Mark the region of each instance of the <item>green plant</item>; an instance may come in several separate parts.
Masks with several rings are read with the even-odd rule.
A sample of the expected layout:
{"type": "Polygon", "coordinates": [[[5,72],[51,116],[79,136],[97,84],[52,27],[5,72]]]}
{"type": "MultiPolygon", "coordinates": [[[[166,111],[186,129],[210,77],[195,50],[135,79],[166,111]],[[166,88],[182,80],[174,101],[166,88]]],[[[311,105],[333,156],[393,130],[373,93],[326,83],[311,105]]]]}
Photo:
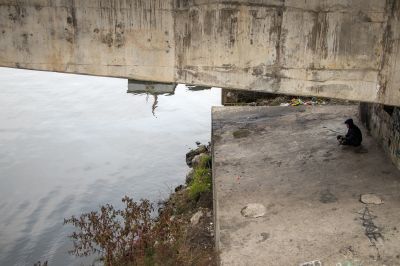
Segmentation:
{"type": "Polygon", "coordinates": [[[206,168],[211,169],[211,167],[212,157],[209,155],[205,155],[200,157],[199,166],[203,168],[206,168]]]}
{"type": "Polygon", "coordinates": [[[198,199],[202,193],[211,191],[212,186],[211,163],[211,157],[208,155],[206,155],[201,157],[198,165],[194,167],[193,179],[191,183],[189,185],[189,197],[194,200],[198,199]]]}

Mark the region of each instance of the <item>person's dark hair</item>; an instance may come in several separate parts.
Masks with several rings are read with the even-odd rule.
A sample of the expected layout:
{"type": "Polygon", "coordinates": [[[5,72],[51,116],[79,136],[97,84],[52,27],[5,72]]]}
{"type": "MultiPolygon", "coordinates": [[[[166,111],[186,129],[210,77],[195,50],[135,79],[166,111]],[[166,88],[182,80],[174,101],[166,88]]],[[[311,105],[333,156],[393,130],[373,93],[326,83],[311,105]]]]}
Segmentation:
{"type": "Polygon", "coordinates": [[[351,125],[355,124],[353,123],[353,119],[350,118],[346,120],[345,123],[346,124],[351,125]]]}

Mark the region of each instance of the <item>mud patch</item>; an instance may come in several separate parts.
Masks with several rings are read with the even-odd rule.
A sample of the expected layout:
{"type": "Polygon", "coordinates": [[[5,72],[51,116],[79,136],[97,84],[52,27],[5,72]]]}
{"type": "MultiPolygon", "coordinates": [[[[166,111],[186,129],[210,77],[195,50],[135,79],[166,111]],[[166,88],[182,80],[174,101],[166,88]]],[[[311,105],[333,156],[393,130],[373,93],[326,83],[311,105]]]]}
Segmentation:
{"type": "Polygon", "coordinates": [[[106,44],[109,48],[110,47],[113,45],[113,40],[112,33],[108,33],[105,35],[101,36],[101,39],[102,43],[106,44]]]}
{"type": "Polygon", "coordinates": [[[124,46],[125,42],[125,34],[124,36],[125,30],[125,25],[121,22],[120,22],[116,24],[115,31],[115,36],[114,45],[118,48],[124,46]]]}
{"type": "Polygon", "coordinates": [[[329,189],[327,189],[323,191],[320,194],[320,202],[325,203],[323,204],[329,203],[333,203],[337,201],[337,197],[333,194],[331,193],[329,189]]]}
{"type": "Polygon", "coordinates": [[[72,25],[73,23],[73,18],[70,16],[68,16],[67,19],[67,24],[72,25]]]}
{"type": "Polygon", "coordinates": [[[219,135],[215,135],[213,139],[214,144],[221,141],[222,137],[219,135]]]}
{"type": "Polygon", "coordinates": [[[270,238],[270,234],[265,232],[263,232],[260,234],[261,238],[257,243],[261,243],[266,241],[266,240],[270,238]]]}
{"type": "Polygon", "coordinates": [[[236,138],[244,138],[249,136],[250,135],[250,131],[246,129],[240,129],[233,132],[233,137],[236,138]]]}

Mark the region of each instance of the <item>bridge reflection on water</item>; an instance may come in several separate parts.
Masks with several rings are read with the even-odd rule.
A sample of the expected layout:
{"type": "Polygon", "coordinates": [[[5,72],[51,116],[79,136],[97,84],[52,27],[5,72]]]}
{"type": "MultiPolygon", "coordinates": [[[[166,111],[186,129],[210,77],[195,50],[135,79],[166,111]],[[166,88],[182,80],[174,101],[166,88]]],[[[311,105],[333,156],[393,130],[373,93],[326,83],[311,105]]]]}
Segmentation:
{"type": "Polygon", "coordinates": [[[214,88],[210,90],[192,91],[184,85],[174,86],[173,97],[170,92],[157,94],[156,116],[152,115],[151,109],[155,110],[154,104],[145,99],[149,96],[143,92],[137,95],[127,94],[128,81],[124,79],[107,78],[0,68],[0,213],[0,265],[30,265],[39,260],[48,260],[50,265],[64,265],[91,264],[92,258],[86,260],[76,259],[66,253],[72,244],[67,237],[71,228],[62,226],[64,218],[97,208],[101,204],[110,203],[118,207],[123,196],[128,195],[136,199],[145,198],[156,201],[166,196],[172,188],[184,182],[187,169],[184,156],[188,149],[195,146],[195,141],[210,142],[211,106],[220,104],[221,90],[214,88]]]}
{"type": "MultiPolygon", "coordinates": [[[[178,84],[170,83],[162,83],[148,82],[132,80],[130,79],[128,82],[128,93],[139,95],[146,94],[146,102],[151,94],[154,100],[152,106],[152,112],[153,116],[156,116],[155,111],[158,106],[158,95],[170,96],[175,94],[175,90],[178,84]]],[[[196,91],[207,90],[211,89],[210,87],[198,86],[185,86],[190,91],[196,91]]]]}

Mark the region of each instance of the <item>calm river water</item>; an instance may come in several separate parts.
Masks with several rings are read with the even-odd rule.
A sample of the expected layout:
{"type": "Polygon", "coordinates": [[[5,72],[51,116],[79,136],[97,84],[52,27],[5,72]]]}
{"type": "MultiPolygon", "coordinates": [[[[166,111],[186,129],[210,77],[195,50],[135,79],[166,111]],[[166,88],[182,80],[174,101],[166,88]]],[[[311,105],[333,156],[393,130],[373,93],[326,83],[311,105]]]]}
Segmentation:
{"type": "Polygon", "coordinates": [[[178,85],[174,96],[158,95],[158,106],[152,114],[153,97],[149,95],[135,95],[126,93],[128,80],[0,68],[0,265],[30,265],[39,260],[48,260],[49,265],[91,265],[92,258],[78,259],[66,253],[71,247],[71,242],[67,237],[72,228],[63,225],[63,219],[82,212],[96,209],[100,204],[111,203],[118,207],[122,205],[120,200],[125,194],[136,199],[145,198],[155,201],[166,197],[173,188],[184,181],[188,169],[185,163],[185,153],[195,146],[195,141],[208,142],[210,138],[211,121],[211,106],[220,105],[220,89],[189,91],[185,85],[178,85]]]}

